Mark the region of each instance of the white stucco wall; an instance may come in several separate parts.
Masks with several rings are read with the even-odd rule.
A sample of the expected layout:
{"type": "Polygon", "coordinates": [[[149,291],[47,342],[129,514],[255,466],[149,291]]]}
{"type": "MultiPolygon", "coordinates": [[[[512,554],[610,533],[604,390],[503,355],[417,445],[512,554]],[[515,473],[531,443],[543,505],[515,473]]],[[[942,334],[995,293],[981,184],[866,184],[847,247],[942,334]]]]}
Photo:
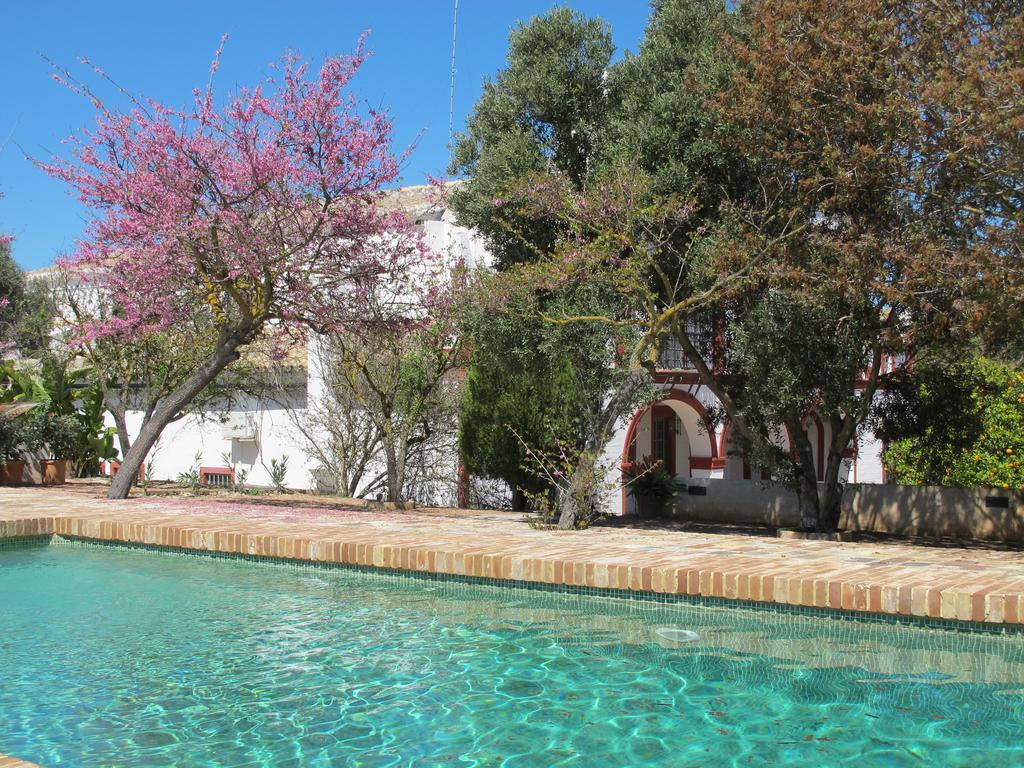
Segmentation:
{"type": "MultiPolygon", "coordinates": [[[[288,457],[287,487],[298,489],[316,489],[319,465],[298,422],[309,428],[306,407],[316,408],[324,395],[323,371],[318,362],[320,343],[314,335],[308,345],[308,361],[305,387],[297,387],[288,403],[265,400],[243,399],[228,410],[212,409],[198,416],[187,417],[167,427],[152,454],[154,480],[172,480],[196,466],[227,467],[247,472],[246,483],[256,486],[270,486],[270,459],[288,457]],[[223,422],[226,418],[233,420],[249,418],[256,426],[256,440],[234,440],[224,436],[223,422]]],[[[472,268],[490,266],[492,259],[482,239],[474,232],[457,224],[452,212],[445,211],[424,214],[420,224],[427,244],[437,255],[448,271],[459,264],[472,268]]],[[[439,483],[427,483],[423,491],[436,501],[452,494],[439,483]]],[[[134,439],[141,427],[141,412],[129,412],[128,429],[134,439]]],[[[441,461],[450,466],[453,479],[457,473],[458,457],[453,455],[441,461]]],[[[383,470],[383,458],[372,467],[372,474],[383,470]]]]}
{"type": "MultiPolygon", "coordinates": [[[[315,486],[312,473],[315,468],[302,444],[302,436],[295,427],[288,409],[277,402],[247,400],[226,412],[210,411],[198,416],[188,416],[167,426],[150,455],[153,470],[152,480],[176,480],[179,475],[197,466],[229,467],[248,472],[246,483],[256,486],[271,486],[270,467],[272,458],[289,460],[286,485],[293,488],[310,488],[315,486]],[[256,441],[224,438],[221,418],[227,414],[251,418],[256,428],[256,441]]],[[[130,412],[128,418],[129,431],[134,438],[141,425],[141,413],[130,412]]]]}
{"type": "MultiPolygon", "coordinates": [[[[154,479],[172,480],[196,466],[226,467],[246,472],[249,485],[270,486],[270,459],[288,457],[287,486],[294,488],[316,488],[318,464],[296,422],[305,418],[306,407],[315,407],[323,396],[324,386],[320,367],[316,362],[319,346],[314,338],[309,345],[310,359],[305,387],[298,386],[288,402],[244,400],[234,405],[228,413],[212,410],[199,417],[189,417],[167,427],[154,453],[154,479]],[[221,421],[227,415],[233,420],[250,418],[255,426],[255,441],[226,438],[221,421]]],[[[678,383],[661,385],[667,395],[674,390],[686,397],[666,402],[678,416],[680,428],[675,436],[676,472],[681,479],[743,480],[743,460],[731,454],[728,440],[723,441],[723,424],[709,437],[689,397],[705,409],[718,405],[715,396],[704,386],[678,383]],[[690,457],[716,460],[692,467],[690,457]]],[[[487,267],[493,262],[481,237],[456,223],[451,211],[417,213],[427,245],[436,252],[449,270],[459,263],[471,268],[487,267]]],[[[630,417],[625,417],[604,451],[601,462],[608,472],[603,504],[610,513],[619,514],[631,505],[631,499],[621,491],[621,465],[626,456],[630,417]]],[[[882,444],[869,433],[858,437],[856,459],[843,476],[857,483],[880,483],[885,481],[880,458],[882,444]]],[[[653,453],[650,411],[642,415],[632,434],[637,462],[653,453]]],[[[128,422],[133,437],[138,431],[142,415],[131,412],[128,422]]],[[[817,434],[810,435],[816,461],[819,453],[817,434]]],[[[452,455],[449,462],[453,475],[457,472],[458,456],[452,455]]],[[[787,447],[788,441],[780,429],[779,444],[787,447]]],[[[761,474],[755,466],[750,472],[756,480],[761,474]]],[[[412,189],[413,197],[424,195],[422,189],[412,189]]],[[[822,427],[827,445],[828,425],[822,427]]]]}

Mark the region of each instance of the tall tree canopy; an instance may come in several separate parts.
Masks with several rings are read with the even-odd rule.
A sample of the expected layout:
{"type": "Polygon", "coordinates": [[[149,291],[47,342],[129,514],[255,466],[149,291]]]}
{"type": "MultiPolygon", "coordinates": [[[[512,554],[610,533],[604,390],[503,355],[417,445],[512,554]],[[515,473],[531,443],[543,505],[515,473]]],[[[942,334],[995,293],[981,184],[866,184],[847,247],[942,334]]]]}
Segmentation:
{"type": "Polygon", "coordinates": [[[487,79],[464,132],[456,138],[450,171],[467,176],[469,181],[452,192],[451,201],[461,223],[479,231],[486,239],[499,268],[535,259],[537,251],[552,247],[558,224],[553,220],[519,217],[513,208],[505,206],[512,182],[528,174],[555,169],[580,187],[586,179],[607,133],[607,126],[615,100],[609,75],[614,48],[609,27],[601,20],[587,18],[567,8],[558,8],[515,27],[510,34],[506,65],[492,82],[487,79]]]}
{"type": "Polygon", "coordinates": [[[613,76],[619,98],[610,125],[611,129],[606,151],[617,163],[635,165],[650,174],[655,194],[684,194],[700,202],[702,216],[716,217],[720,201],[726,196],[737,197],[745,187],[743,158],[731,152],[718,141],[719,128],[714,112],[706,109],[705,92],[725,88],[731,77],[730,61],[720,48],[721,33],[739,27],[739,20],[727,11],[724,0],[653,0],[651,13],[638,54],[627,57],[615,67],[613,76]]]}
{"type": "Polygon", "coordinates": [[[722,265],[734,265],[770,244],[732,305],[738,339],[751,338],[754,344],[735,344],[735,371],[741,390],[719,375],[716,384],[734,426],[754,444],[762,442],[763,423],[785,423],[793,443],[804,526],[830,530],[838,523],[842,456],[876,406],[875,392],[887,376],[886,355],[928,356],[971,331],[977,308],[1020,258],[1019,206],[1022,175],[997,171],[987,156],[994,151],[1004,172],[1006,155],[1016,152],[1020,169],[1020,146],[980,131],[989,111],[1024,113],[1024,99],[1006,103],[1006,80],[1019,79],[1019,42],[1005,36],[1004,25],[1019,26],[1020,3],[940,3],[842,2],[825,5],[814,0],[750,4],[748,37],[727,39],[726,46],[737,62],[732,85],[711,102],[729,131],[722,142],[751,162],[760,197],[729,211],[728,230],[718,234],[716,246],[722,265]],[[823,488],[819,490],[808,432],[799,428],[812,409],[830,426],[823,488]],[[793,386],[758,387],[763,357],[788,374],[793,386]],[[948,89],[967,70],[975,84],[975,97],[950,100],[948,89]],[[966,164],[950,156],[961,149],[974,156],[979,142],[988,146],[966,164]],[[1019,208],[1010,216],[1004,203],[1015,198],[1019,208]],[[782,350],[771,346],[771,339],[787,340],[782,350]]]}
{"type": "Polygon", "coordinates": [[[623,161],[643,144],[624,129],[626,148],[582,190],[554,168],[519,182],[520,215],[559,220],[556,242],[534,269],[556,283],[584,281],[614,287],[622,302],[606,323],[639,329],[633,364],[650,363],[668,336],[676,336],[705,386],[715,393],[744,450],[776,468],[799,491],[803,526],[828,530],[838,524],[843,456],[871,415],[892,354],[915,357],[942,352],[948,343],[973,332],[984,304],[1020,294],[1020,137],[1008,128],[1022,119],[1020,38],[1006,33],[1019,27],[1020,3],[979,3],[965,11],[955,3],[786,1],[745,5],[742,17],[721,18],[705,27],[718,43],[686,49],[691,35],[678,38],[691,57],[654,56],[660,25],[695,12],[684,3],[659,2],[645,49],[651,61],[681,61],[679,104],[701,104],[686,121],[651,95],[622,102],[679,141],[649,168],[623,161]],[[808,426],[813,411],[831,431],[821,489],[808,426]],[[970,71],[971,99],[956,98],[965,68],[970,71]],[[790,435],[790,450],[777,446],[783,428],[790,435]],[[706,344],[709,327],[724,344],[706,344]]]}

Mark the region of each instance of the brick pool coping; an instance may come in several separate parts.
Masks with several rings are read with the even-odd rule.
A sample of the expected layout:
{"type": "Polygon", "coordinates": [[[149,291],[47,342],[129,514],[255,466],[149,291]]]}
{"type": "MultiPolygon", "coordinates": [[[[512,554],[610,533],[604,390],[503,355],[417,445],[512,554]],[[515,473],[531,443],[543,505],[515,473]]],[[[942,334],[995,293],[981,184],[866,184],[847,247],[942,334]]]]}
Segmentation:
{"type": "MultiPolygon", "coordinates": [[[[100,489],[0,489],[0,540],[58,535],[107,542],[178,548],[205,552],[365,566],[569,586],[719,598],[887,615],[1024,626],[1024,552],[928,547],[907,544],[788,541],[750,535],[596,528],[581,533],[531,530],[515,514],[453,510],[398,512],[347,508],[335,502],[314,503],[299,496],[263,505],[180,498],[109,502],[98,497],[100,489]]],[[[40,768],[34,764],[0,754],[0,768],[40,768]]]]}
{"type": "Polygon", "coordinates": [[[451,510],[388,512],[315,505],[293,496],[286,503],[262,505],[182,498],[111,501],[62,489],[0,489],[0,539],[49,535],[217,553],[362,566],[577,587],[707,597],[888,615],[1007,625],[1024,625],[1024,551],[926,547],[910,544],[791,541],[748,535],[596,528],[582,532],[532,530],[515,515],[451,510]]]}
{"type": "Polygon", "coordinates": [[[37,764],[28,762],[17,758],[5,756],[0,753],[0,768],[41,768],[37,764]]]}

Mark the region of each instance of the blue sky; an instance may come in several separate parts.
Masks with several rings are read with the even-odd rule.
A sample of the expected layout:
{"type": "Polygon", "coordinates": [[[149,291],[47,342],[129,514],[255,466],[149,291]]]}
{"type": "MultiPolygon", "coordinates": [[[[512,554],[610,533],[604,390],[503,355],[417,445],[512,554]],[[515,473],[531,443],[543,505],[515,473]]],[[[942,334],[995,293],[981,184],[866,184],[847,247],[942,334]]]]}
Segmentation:
{"type": "MultiPolygon", "coordinates": [[[[272,3],[256,2],[127,2],[112,0],[100,3],[39,1],[4,3],[0,15],[5,34],[0,50],[0,232],[15,235],[14,257],[26,270],[48,265],[60,253],[72,251],[87,214],[61,183],[46,176],[23,158],[26,153],[40,158],[62,150],[60,140],[93,122],[94,114],[89,104],[52,81],[43,54],[75,71],[79,56],[88,56],[127,88],[177,106],[189,103],[192,89],[206,82],[209,63],[222,33],[231,35],[218,78],[221,85],[254,83],[266,73],[266,65],[290,48],[313,60],[351,49],[361,31],[371,29],[369,45],[374,54],[354,82],[353,91],[372,105],[388,107],[394,119],[396,150],[421,137],[403,172],[403,184],[422,183],[426,174],[443,172],[447,159],[452,0],[399,0],[272,3]]],[[[455,122],[459,129],[479,94],[482,79],[503,66],[509,27],[559,4],[548,0],[460,0],[455,122]]],[[[610,22],[618,50],[636,50],[649,10],[646,0],[571,0],[567,5],[610,22]]]]}

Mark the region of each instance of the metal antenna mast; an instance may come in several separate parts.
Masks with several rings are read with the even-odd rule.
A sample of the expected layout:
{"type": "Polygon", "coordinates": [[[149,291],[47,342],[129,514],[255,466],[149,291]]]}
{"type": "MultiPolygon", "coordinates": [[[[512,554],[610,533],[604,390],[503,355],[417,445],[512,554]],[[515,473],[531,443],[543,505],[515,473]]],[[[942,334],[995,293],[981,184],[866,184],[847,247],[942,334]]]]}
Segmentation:
{"type": "Polygon", "coordinates": [[[454,107],[456,75],[456,50],[459,0],[454,0],[452,33],[451,54],[450,91],[449,116],[449,149],[452,148],[454,141],[454,107]]]}

